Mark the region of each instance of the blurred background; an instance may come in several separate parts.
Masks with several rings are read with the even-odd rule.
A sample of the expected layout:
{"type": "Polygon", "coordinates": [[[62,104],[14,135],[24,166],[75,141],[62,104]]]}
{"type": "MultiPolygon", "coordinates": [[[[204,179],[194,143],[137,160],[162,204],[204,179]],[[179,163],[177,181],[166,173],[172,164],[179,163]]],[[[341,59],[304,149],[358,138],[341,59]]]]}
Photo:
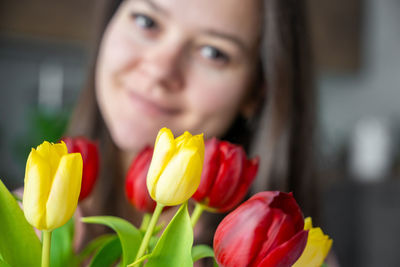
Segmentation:
{"type": "MultiPolygon", "coordinates": [[[[318,136],[316,145],[319,149],[318,173],[323,191],[321,206],[324,231],[334,238],[334,250],[341,266],[400,266],[400,154],[400,0],[307,0],[310,18],[313,48],[316,65],[316,83],[318,95],[318,136]]],[[[1,0],[0,8],[0,177],[11,190],[22,185],[26,158],[31,148],[45,139],[56,142],[64,130],[72,107],[84,83],[91,57],[90,50],[101,6],[98,1],[60,0],[1,0]]]]}

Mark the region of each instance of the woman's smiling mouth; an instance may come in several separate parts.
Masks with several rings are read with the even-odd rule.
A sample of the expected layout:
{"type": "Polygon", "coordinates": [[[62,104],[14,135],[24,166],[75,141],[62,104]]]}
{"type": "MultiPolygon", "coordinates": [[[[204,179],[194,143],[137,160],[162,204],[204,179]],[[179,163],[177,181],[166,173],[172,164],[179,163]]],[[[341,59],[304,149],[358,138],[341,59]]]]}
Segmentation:
{"type": "Polygon", "coordinates": [[[150,115],[151,116],[161,116],[163,115],[170,116],[179,114],[182,110],[178,108],[158,102],[143,96],[130,89],[127,89],[126,92],[128,96],[130,102],[136,107],[141,110],[146,114],[150,115]]]}

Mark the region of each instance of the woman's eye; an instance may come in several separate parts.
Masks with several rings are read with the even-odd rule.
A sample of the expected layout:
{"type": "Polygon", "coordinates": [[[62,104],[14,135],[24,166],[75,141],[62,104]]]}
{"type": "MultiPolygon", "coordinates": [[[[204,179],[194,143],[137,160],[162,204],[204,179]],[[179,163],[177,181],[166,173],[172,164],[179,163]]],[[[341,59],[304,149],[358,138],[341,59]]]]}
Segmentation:
{"type": "Polygon", "coordinates": [[[229,58],[225,53],[218,49],[212,46],[205,46],[201,48],[201,55],[206,58],[209,59],[216,61],[224,62],[224,63],[229,61],[229,58]]]}
{"type": "Polygon", "coordinates": [[[157,27],[157,24],[155,20],[148,16],[143,14],[136,13],[131,15],[133,17],[136,24],[137,25],[142,28],[145,29],[153,29],[157,27]]]}

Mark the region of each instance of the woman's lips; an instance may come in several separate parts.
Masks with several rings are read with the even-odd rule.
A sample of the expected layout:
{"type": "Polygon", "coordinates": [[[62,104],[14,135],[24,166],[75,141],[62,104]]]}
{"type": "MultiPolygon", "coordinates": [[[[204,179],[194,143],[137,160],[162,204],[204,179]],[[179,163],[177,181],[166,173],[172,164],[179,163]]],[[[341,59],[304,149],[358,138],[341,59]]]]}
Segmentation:
{"type": "Polygon", "coordinates": [[[146,113],[152,116],[169,115],[175,115],[181,112],[181,110],[177,108],[168,106],[165,105],[149,99],[131,90],[127,90],[127,93],[129,98],[133,105],[134,105],[146,113]]]}

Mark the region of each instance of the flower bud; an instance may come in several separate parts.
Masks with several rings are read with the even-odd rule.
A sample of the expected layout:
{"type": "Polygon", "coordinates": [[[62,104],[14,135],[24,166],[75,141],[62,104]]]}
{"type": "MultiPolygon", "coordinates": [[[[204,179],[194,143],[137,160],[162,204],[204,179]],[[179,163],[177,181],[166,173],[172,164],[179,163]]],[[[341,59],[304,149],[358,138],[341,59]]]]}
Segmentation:
{"type": "Polygon", "coordinates": [[[205,156],[203,170],[200,184],[196,192],[192,197],[195,201],[200,203],[207,207],[209,211],[223,212],[228,211],[236,206],[242,201],[255,177],[258,169],[258,157],[249,160],[246,156],[245,152],[241,146],[235,145],[225,141],[219,141],[215,137],[205,142],[205,156]]]}
{"type": "Polygon", "coordinates": [[[242,204],[223,219],[219,225],[214,236],[214,250],[216,259],[220,267],[246,267],[267,266],[271,267],[278,266],[283,267],[292,265],[300,256],[303,251],[307,241],[307,232],[303,228],[304,225],[302,213],[291,193],[288,194],[276,191],[268,191],[258,193],[242,204]]]}
{"type": "Polygon", "coordinates": [[[309,231],[307,243],[303,253],[293,266],[294,267],[318,267],[322,265],[332,245],[333,240],[329,238],[329,236],[324,234],[322,230],[318,227],[314,228],[312,226],[312,219],[309,217],[305,219],[305,224],[304,229],[309,231]]]}
{"type": "Polygon", "coordinates": [[[68,149],[68,153],[80,153],[82,157],[83,163],[82,183],[80,192],[79,201],[84,200],[92,191],[98,177],[99,169],[99,156],[98,147],[97,143],[89,140],[84,137],[78,137],[74,138],[68,137],[64,137],[62,140],[64,141],[68,149]]]}
{"type": "Polygon", "coordinates": [[[147,178],[147,187],[152,198],[156,201],[163,205],[170,206],[178,205],[184,202],[190,198],[199,186],[204,157],[204,144],[203,135],[192,136],[188,131],[175,139],[171,131],[166,128],[162,128],[159,132],[155,143],[153,157],[150,166],[147,178]]]}
{"type": "Polygon", "coordinates": [[[63,225],[71,218],[76,209],[81,187],[82,173],[82,156],[78,153],[68,153],[67,148],[64,142],[53,144],[45,141],[35,149],[31,149],[27,162],[24,183],[23,206],[25,216],[30,224],[40,230],[46,230],[50,231],[63,225]]]}
{"type": "Polygon", "coordinates": [[[156,203],[150,196],[146,187],[146,181],[147,175],[150,165],[151,160],[153,153],[153,147],[146,147],[138,154],[132,163],[128,171],[126,178],[126,194],[129,201],[132,205],[136,207],[139,211],[150,213],[154,211],[156,203]]]}

